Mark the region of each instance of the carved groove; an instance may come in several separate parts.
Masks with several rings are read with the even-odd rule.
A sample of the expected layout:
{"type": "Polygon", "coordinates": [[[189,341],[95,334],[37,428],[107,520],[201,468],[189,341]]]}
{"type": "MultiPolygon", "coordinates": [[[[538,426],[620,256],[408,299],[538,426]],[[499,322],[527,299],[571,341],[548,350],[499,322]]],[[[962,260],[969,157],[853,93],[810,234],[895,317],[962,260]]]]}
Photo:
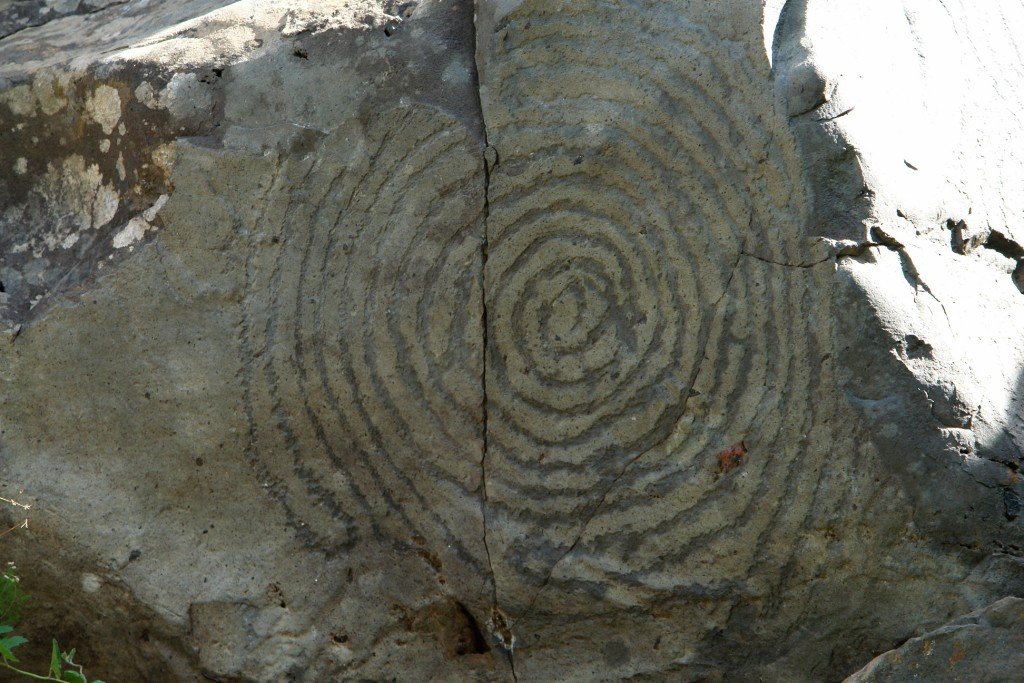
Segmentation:
{"type": "Polygon", "coordinates": [[[302,194],[269,191],[267,225],[284,224],[281,233],[252,240],[244,354],[256,356],[247,373],[253,463],[304,539],[326,549],[348,548],[360,533],[453,548],[473,571],[488,575],[486,550],[493,561],[497,603],[515,617],[545,606],[540,591],[559,591],[589,610],[591,591],[629,604],[666,595],[695,594],[730,602],[749,592],[771,595],[792,570],[801,533],[817,501],[827,453],[806,451],[812,425],[827,424],[831,406],[812,403],[823,377],[814,371],[823,346],[808,321],[828,307],[807,283],[817,269],[778,267],[806,262],[799,245],[806,215],[804,186],[785,119],[771,105],[769,77],[744,49],[657,7],[627,13],[613,3],[596,2],[574,17],[525,4],[495,34],[482,91],[489,141],[498,153],[488,177],[487,260],[482,259],[483,156],[463,128],[436,113],[417,109],[387,113],[358,145],[351,133],[334,133],[312,159],[285,168],[282,187],[303,187],[302,194]],[[723,472],[717,454],[741,441],[748,452],[737,467],[723,472]],[[480,490],[486,482],[487,548],[478,547],[480,490]],[[485,436],[487,482],[480,481],[485,436]]]}
{"type": "Polygon", "coordinates": [[[784,120],[771,107],[769,80],[743,48],[656,7],[623,7],[611,2],[590,2],[570,14],[542,3],[524,3],[496,30],[486,63],[485,118],[500,161],[491,174],[485,290],[488,302],[489,495],[504,572],[499,578],[503,602],[532,610],[537,590],[612,591],[628,603],[660,591],[715,593],[760,565],[778,577],[793,551],[793,542],[778,542],[800,526],[813,500],[820,470],[812,462],[800,467],[798,442],[814,420],[814,382],[801,364],[815,353],[797,280],[812,275],[769,272],[770,264],[739,258],[747,250],[779,263],[802,262],[798,241],[806,209],[795,149],[784,120]],[[720,474],[715,454],[739,440],[751,445],[741,473],[720,474]],[[748,557],[708,573],[715,556],[748,557]]]}
{"type": "Polygon", "coordinates": [[[255,240],[248,267],[247,327],[252,351],[258,356],[248,376],[254,436],[253,459],[288,510],[295,525],[311,542],[333,549],[349,546],[360,531],[401,540],[428,539],[461,549],[462,543],[449,520],[480,517],[474,492],[479,484],[482,332],[474,302],[480,302],[480,161],[466,128],[428,109],[403,109],[385,113],[364,135],[350,130],[335,132],[302,168],[286,168],[284,173],[303,174],[297,191],[282,198],[271,191],[270,204],[283,214],[281,233],[255,240]],[[436,500],[447,500],[453,509],[439,509],[436,500]]]}

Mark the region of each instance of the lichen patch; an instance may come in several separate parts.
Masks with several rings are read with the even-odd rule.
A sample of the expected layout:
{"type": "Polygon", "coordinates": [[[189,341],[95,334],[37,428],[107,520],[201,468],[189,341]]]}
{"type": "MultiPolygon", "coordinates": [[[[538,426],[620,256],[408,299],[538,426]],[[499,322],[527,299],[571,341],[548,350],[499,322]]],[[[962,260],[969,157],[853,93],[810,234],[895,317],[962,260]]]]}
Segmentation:
{"type": "Polygon", "coordinates": [[[63,95],[67,85],[66,80],[67,76],[62,77],[52,72],[42,72],[36,76],[33,82],[32,91],[37,104],[42,113],[49,116],[57,113],[67,105],[69,100],[63,95]]]}
{"type": "Polygon", "coordinates": [[[150,222],[154,221],[157,215],[167,201],[169,196],[163,193],[152,206],[142,214],[146,221],[150,222]]]}
{"type": "Polygon", "coordinates": [[[25,85],[18,85],[0,94],[0,101],[8,107],[14,115],[21,117],[27,117],[31,116],[35,113],[36,103],[36,99],[32,92],[31,86],[25,85]]]}
{"type": "Polygon", "coordinates": [[[171,170],[176,156],[176,152],[174,143],[168,143],[158,147],[153,151],[152,156],[153,163],[164,173],[165,177],[169,178],[171,174],[171,170]]]}
{"type": "Polygon", "coordinates": [[[71,240],[71,236],[82,231],[99,228],[110,222],[114,218],[120,203],[120,197],[113,186],[104,182],[98,164],[87,164],[83,157],[77,154],[68,157],[59,163],[50,162],[34,191],[54,209],[59,218],[53,222],[48,230],[37,235],[32,241],[32,249],[38,258],[43,252],[74,243],[77,239],[71,240]]]}
{"type": "Polygon", "coordinates": [[[152,85],[147,81],[143,81],[134,91],[136,99],[145,106],[150,109],[164,108],[165,106],[161,101],[152,85]]]}
{"type": "Polygon", "coordinates": [[[146,233],[158,229],[152,222],[156,219],[157,215],[168,199],[168,195],[162,194],[152,206],[140,215],[133,218],[118,232],[113,236],[112,245],[115,249],[122,249],[142,240],[146,233]]]}
{"type": "Polygon", "coordinates": [[[94,93],[86,102],[86,111],[93,120],[100,124],[105,134],[110,135],[114,130],[121,118],[121,99],[117,89],[111,86],[104,84],[97,87],[94,93]]]}
{"type": "Polygon", "coordinates": [[[129,246],[141,240],[145,234],[151,227],[149,223],[140,215],[131,219],[122,230],[115,234],[111,243],[115,249],[121,249],[129,246]]]}
{"type": "Polygon", "coordinates": [[[112,220],[117,211],[119,204],[119,198],[118,194],[112,185],[104,184],[97,188],[93,205],[91,228],[98,228],[104,226],[112,220]]]}

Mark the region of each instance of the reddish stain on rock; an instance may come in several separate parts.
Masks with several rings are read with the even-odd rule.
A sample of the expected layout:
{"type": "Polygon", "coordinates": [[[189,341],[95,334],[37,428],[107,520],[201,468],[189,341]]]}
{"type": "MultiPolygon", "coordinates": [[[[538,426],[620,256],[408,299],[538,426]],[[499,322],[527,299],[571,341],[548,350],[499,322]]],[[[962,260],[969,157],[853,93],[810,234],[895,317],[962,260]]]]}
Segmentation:
{"type": "Polygon", "coordinates": [[[741,441],[720,452],[717,456],[719,471],[721,473],[727,473],[742,465],[746,458],[748,452],[743,441],[741,441]]]}
{"type": "Polygon", "coordinates": [[[966,657],[966,651],[962,645],[958,642],[954,642],[952,648],[952,653],[949,662],[949,668],[953,668],[966,657]]]}

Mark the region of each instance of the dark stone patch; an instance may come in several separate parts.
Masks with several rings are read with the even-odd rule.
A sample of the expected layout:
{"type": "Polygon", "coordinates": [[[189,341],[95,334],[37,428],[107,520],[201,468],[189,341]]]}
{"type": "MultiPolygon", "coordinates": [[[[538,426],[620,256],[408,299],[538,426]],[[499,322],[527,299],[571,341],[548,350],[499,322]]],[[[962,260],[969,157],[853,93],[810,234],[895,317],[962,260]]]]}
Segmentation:
{"type": "MultiPolygon", "coordinates": [[[[166,109],[151,109],[136,98],[135,89],[147,81],[158,94],[173,76],[151,65],[124,63],[93,70],[65,87],[55,81],[54,94],[68,103],[49,116],[39,109],[28,116],[19,116],[7,106],[0,105],[0,278],[5,284],[5,297],[0,312],[2,326],[12,328],[34,319],[53,302],[54,295],[91,281],[106,267],[115,266],[128,255],[130,249],[114,249],[112,239],[132,219],[152,207],[159,197],[173,189],[164,169],[153,160],[155,150],[179,137],[208,135],[222,109],[219,104],[205,117],[189,122],[173,121],[166,109]],[[80,157],[85,169],[97,168],[102,184],[111,187],[118,198],[118,208],[111,221],[95,229],[78,230],[78,216],[45,190],[45,177],[55,174],[71,157],[80,157]],[[121,127],[108,134],[87,113],[87,102],[102,84],[116,89],[121,101],[121,127]],[[54,236],[78,234],[72,245],[56,244],[54,236]],[[103,139],[109,141],[109,147],[99,146],[103,139]]],[[[211,72],[205,86],[214,90],[214,102],[219,102],[219,78],[211,72]]],[[[151,230],[139,244],[151,240],[155,233],[151,230]]],[[[151,223],[159,228],[159,216],[151,223]]],[[[89,206],[77,206],[84,213],[89,206]]],[[[8,89],[20,84],[8,83],[8,89]]]]}
{"type": "Polygon", "coordinates": [[[619,667],[628,664],[630,660],[630,651],[624,642],[620,639],[616,639],[606,642],[602,651],[605,663],[610,667],[619,667]]]}

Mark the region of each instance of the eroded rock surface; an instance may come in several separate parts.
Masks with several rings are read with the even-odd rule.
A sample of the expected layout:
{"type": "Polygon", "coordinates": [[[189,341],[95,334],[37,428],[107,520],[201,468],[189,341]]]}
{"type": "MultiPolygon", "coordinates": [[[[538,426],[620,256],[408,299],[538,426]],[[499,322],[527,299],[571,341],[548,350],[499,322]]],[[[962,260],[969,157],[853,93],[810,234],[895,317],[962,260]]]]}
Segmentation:
{"type": "Polygon", "coordinates": [[[862,683],[888,681],[1014,681],[1019,679],[1024,667],[1024,600],[1017,598],[1005,598],[988,607],[955,620],[934,631],[910,640],[898,648],[879,656],[863,669],[847,679],[847,683],[862,683]]]}
{"type": "Polygon", "coordinates": [[[40,662],[54,630],[107,680],[838,680],[906,640],[1024,588],[1019,382],[1024,324],[1021,147],[1015,134],[1023,60],[1012,42],[1024,23],[1011,7],[990,14],[963,3],[880,2],[854,10],[823,0],[709,3],[590,0],[257,1],[18,2],[0,9],[0,240],[0,460],[5,494],[32,503],[29,531],[4,538],[40,602],[29,630],[40,662]],[[888,46],[868,61],[859,46],[874,40],[888,46]],[[977,47],[995,35],[1006,48],[990,53],[977,47]]]}

